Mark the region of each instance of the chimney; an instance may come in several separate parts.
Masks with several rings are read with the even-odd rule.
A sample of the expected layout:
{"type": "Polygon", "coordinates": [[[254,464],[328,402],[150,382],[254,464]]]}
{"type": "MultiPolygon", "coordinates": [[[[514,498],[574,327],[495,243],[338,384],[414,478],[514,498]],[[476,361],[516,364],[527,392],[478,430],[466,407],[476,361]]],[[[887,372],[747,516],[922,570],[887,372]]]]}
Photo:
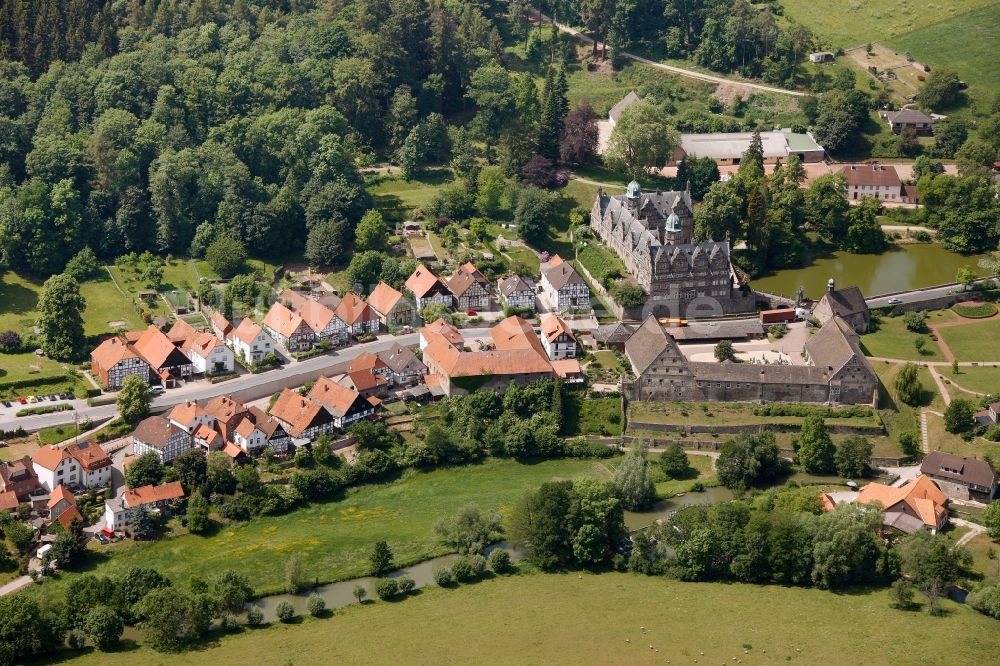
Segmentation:
{"type": "Polygon", "coordinates": [[[831,277],[828,281],[827,285],[828,287],[828,292],[832,293],[833,292],[835,291],[835,283],[834,278],[831,277]]]}

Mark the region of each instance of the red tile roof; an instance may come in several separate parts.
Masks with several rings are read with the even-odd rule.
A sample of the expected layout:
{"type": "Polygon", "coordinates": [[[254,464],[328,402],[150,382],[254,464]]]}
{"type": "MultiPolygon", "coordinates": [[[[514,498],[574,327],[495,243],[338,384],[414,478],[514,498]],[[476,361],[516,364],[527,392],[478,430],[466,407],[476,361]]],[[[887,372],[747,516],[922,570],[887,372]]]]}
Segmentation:
{"type": "Polygon", "coordinates": [[[195,402],[189,400],[175,405],[168,414],[168,418],[173,421],[182,425],[186,428],[190,426],[196,419],[204,416],[205,410],[195,402]]]}
{"type": "Polygon", "coordinates": [[[361,371],[365,371],[370,373],[377,369],[388,368],[387,364],[376,355],[370,352],[363,352],[353,359],[348,366],[348,373],[361,371]]]}
{"type": "Polygon", "coordinates": [[[112,461],[109,455],[95,442],[85,442],[71,445],[66,449],[68,454],[78,461],[83,469],[89,472],[105,468],[111,465],[112,461]]]}
{"type": "Polygon", "coordinates": [[[128,342],[126,338],[119,336],[115,336],[105,340],[96,348],[92,351],[91,356],[92,362],[100,368],[108,370],[124,359],[136,358],[140,358],[139,355],[128,342]]]}
{"type": "Polygon", "coordinates": [[[73,506],[61,513],[57,520],[61,527],[66,531],[70,530],[74,521],[84,522],[84,518],[76,506],[73,506]]]}
{"type": "Polygon", "coordinates": [[[554,342],[560,335],[564,334],[575,341],[575,337],[569,327],[563,319],[554,313],[547,313],[542,319],[540,328],[542,333],[550,342],[554,342]]]}
{"type": "Polygon", "coordinates": [[[845,178],[849,186],[867,185],[885,187],[900,187],[901,182],[895,169],[892,165],[872,164],[850,164],[843,167],[840,172],[845,178]]]}
{"type": "Polygon", "coordinates": [[[60,484],[51,492],[47,507],[51,509],[58,505],[58,502],[65,501],[70,505],[76,507],[76,500],[72,493],[63,485],[60,484]]]}
{"type": "Polygon", "coordinates": [[[321,334],[330,324],[333,319],[336,315],[333,310],[311,299],[307,299],[298,310],[298,313],[302,318],[317,335],[321,334]]]}
{"type": "Polygon", "coordinates": [[[325,377],[320,377],[314,385],[308,396],[331,411],[330,412],[339,417],[345,416],[356,400],[360,397],[358,392],[338,384],[325,377]]]}
{"type": "Polygon", "coordinates": [[[184,498],[184,492],[180,481],[173,481],[157,485],[148,485],[125,491],[124,496],[125,502],[128,507],[133,508],[141,505],[161,502],[184,498]]]}
{"type": "Polygon", "coordinates": [[[178,319],[174,325],[169,330],[166,335],[169,340],[175,343],[182,343],[198,336],[200,332],[183,319],[178,319]]]}
{"type": "Polygon", "coordinates": [[[19,502],[16,493],[12,490],[0,493],[0,510],[4,510],[8,511],[17,509],[19,502]]]}
{"type": "Polygon", "coordinates": [[[461,296],[467,292],[473,285],[478,283],[488,287],[489,282],[481,272],[470,261],[456,268],[456,269],[448,281],[448,285],[455,296],[461,296]]]}
{"type": "Polygon", "coordinates": [[[170,339],[154,326],[150,325],[140,336],[134,344],[135,350],[154,368],[158,369],[163,367],[171,355],[175,353],[182,354],[174,345],[170,339]]]}
{"type": "Polygon", "coordinates": [[[439,285],[449,290],[448,286],[421,263],[416,268],[411,276],[406,280],[405,287],[419,298],[423,297],[435,286],[439,285]]]}
{"type": "Polygon", "coordinates": [[[278,399],[270,410],[270,414],[289,425],[289,434],[295,436],[299,435],[311,426],[323,410],[323,406],[317,402],[301,396],[296,392],[286,388],[282,392],[278,399]]]}
{"type": "Polygon", "coordinates": [[[262,331],[261,327],[248,317],[242,320],[237,328],[231,332],[231,336],[239,339],[249,345],[255,341],[262,331]]]}
{"type": "Polygon", "coordinates": [[[380,282],[372,292],[368,299],[368,305],[378,313],[384,316],[390,313],[403,297],[402,293],[394,289],[384,282],[380,282]]]}
{"type": "Polygon", "coordinates": [[[52,471],[56,471],[62,460],[69,458],[69,454],[62,448],[54,446],[42,446],[33,452],[32,457],[33,462],[46,469],[52,471]]]}
{"type": "Polygon", "coordinates": [[[293,312],[279,302],[275,302],[264,317],[263,324],[285,338],[290,338],[300,326],[303,320],[299,315],[293,312]]]}
{"type": "Polygon", "coordinates": [[[377,320],[379,319],[378,314],[361,298],[355,294],[350,292],[345,295],[335,311],[336,315],[349,326],[352,326],[377,320]]]}

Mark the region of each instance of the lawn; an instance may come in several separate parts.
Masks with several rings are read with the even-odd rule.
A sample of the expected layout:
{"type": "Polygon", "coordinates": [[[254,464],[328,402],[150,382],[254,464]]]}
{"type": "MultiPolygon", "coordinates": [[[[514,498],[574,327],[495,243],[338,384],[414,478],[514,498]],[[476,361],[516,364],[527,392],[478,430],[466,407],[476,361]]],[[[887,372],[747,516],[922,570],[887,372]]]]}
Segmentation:
{"type": "Polygon", "coordinates": [[[11,271],[0,272],[0,331],[12,330],[23,333],[27,332],[34,323],[37,314],[35,310],[41,289],[41,282],[27,279],[11,271]]]}
{"type": "Polygon", "coordinates": [[[964,324],[960,326],[951,326],[938,329],[941,338],[948,346],[959,361],[1000,361],[1000,318],[964,324]]]}
{"type": "MultiPolygon", "coordinates": [[[[760,416],[753,414],[754,405],[750,403],[734,402],[686,402],[634,401],[629,403],[629,423],[634,426],[637,422],[663,424],[690,425],[754,425],[771,424],[800,425],[805,418],[792,416],[760,416]]],[[[828,424],[836,424],[862,426],[875,426],[875,418],[849,417],[825,419],[828,424]]]]}
{"type": "MultiPolygon", "coordinates": [[[[1000,68],[996,67],[995,47],[1000,26],[1000,4],[993,0],[968,0],[939,3],[935,7],[951,10],[953,18],[937,22],[924,21],[925,26],[889,40],[889,44],[902,51],[910,51],[917,60],[941,68],[948,68],[958,73],[961,79],[969,84],[968,95],[974,100],[977,114],[986,115],[995,96],[1000,89],[1000,68]],[[978,6],[982,7],[963,13],[963,9],[978,6]]],[[[925,14],[931,6],[921,5],[916,17],[925,14]]]]}
{"type": "Polygon", "coordinates": [[[577,254],[577,262],[583,265],[596,280],[600,281],[609,270],[616,269],[622,278],[629,275],[621,259],[599,241],[593,240],[580,247],[577,254]]]}
{"type": "MultiPolygon", "coordinates": [[[[945,2],[927,3],[916,0],[851,0],[847,2],[817,2],[813,0],[781,0],[786,16],[807,26],[823,41],[830,40],[827,45],[835,49],[863,45],[868,41],[887,40],[902,49],[911,41],[907,32],[917,36],[921,32],[937,37],[934,27],[945,24],[971,10],[995,4],[996,0],[949,0],[945,2]],[[929,30],[919,30],[928,26],[929,30]]],[[[972,45],[962,32],[952,36],[954,45],[963,50],[972,45]]],[[[940,51],[946,50],[925,42],[921,45],[940,51]]],[[[918,49],[912,49],[916,56],[922,52],[918,49]]],[[[984,53],[983,58],[991,58],[984,53]]]]}
{"type": "Polygon", "coordinates": [[[620,436],[622,432],[621,397],[594,398],[588,397],[584,392],[572,391],[567,393],[564,423],[566,436],[588,435],[620,436]]]}
{"type": "Polygon", "coordinates": [[[89,386],[77,373],[74,365],[61,363],[45,357],[40,357],[30,353],[22,354],[0,354],[0,399],[12,399],[16,397],[42,393],[47,394],[67,391],[74,392],[81,391],[89,386]],[[34,386],[19,388],[8,388],[3,385],[10,382],[39,379],[52,378],[47,382],[34,386]]]}
{"type": "MultiPolygon", "coordinates": [[[[694,471],[689,479],[666,480],[659,469],[658,464],[654,469],[654,479],[658,496],[664,498],[670,497],[682,492],[687,492],[695,481],[699,481],[703,483],[716,481],[713,460],[710,456],[689,453],[687,454],[689,465],[694,471]]],[[[652,462],[657,462],[660,454],[652,453],[649,457],[652,462]]]]}
{"type": "Polygon", "coordinates": [[[922,366],[918,368],[918,377],[922,386],[921,398],[917,406],[910,406],[897,399],[893,383],[903,364],[890,364],[883,362],[874,362],[872,366],[880,380],[879,411],[887,429],[889,438],[893,441],[898,441],[899,434],[903,432],[920,433],[919,411],[921,407],[928,407],[934,410],[943,412],[945,406],[928,369],[922,366]]]}
{"type": "Polygon", "coordinates": [[[1000,443],[990,442],[982,438],[977,438],[970,442],[965,441],[959,436],[945,431],[943,419],[932,413],[927,413],[928,431],[929,450],[939,450],[967,457],[980,457],[988,456],[993,460],[1000,460],[1000,443]]]}
{"type": "Polygon", "coordinates": [[[379,177],[378,181],[367,188],[375,203],[375,207],[380,210],[387,221],[400,222],[409,219],[414,208],[424,208],[429,205],[439,189],[453,180],[452,172],[447,169],[437,169],[428,171],[408,182],[400,177],[379,177]]]}
{"type": "Polygon", "coordinates": [[[401,602],[376,602],[345,607],[329,619],[316,619],[217,636],[201,650],[167,656],[142,648],[109,653],[90,652],[72,663],[115,664],[150,663],[244,665],[250,657],[256,664],[450,664],[467,663],[542,664],[602,663],[607,664],[719,663],[864,664],[933,664],[990,663],[1000,646],[997,621],[950,601],[942,601],[943,616],[891,610],[888,590],[854,590],[844,594],[804,588],[715,583],[685,583],[633,573],[527,574],[496,578],[452,589],[430,588],[401,602]]]}
{"type": "MultiPolygon", "coordinates": [[[[93,568],[96,573],[117,574],[131,566],[152,566],[179,583],[195,575],[207,578],[224,569],[234,568],[247,574],[258,594],[282,589],[286,562],[292,553],[302,555],[307,579],[328,582],[366,574],[371,546],[379,539],[387,540],[398,564],[412,563],[448,552],[448,548],[439,544],[433,533],[433,524],[471,502],[489,510],[508,511],[522,495],[554,477],[569,478],[591,475],[610,476],[605,461],[570,459],[526,464],[492,459],[480,465],[423,472],[411,472],[397,482],[353,488],[343,500],[313,505],[283,516],[258,518],[253,521],[222,526],[214,536],[197,536],[179,533],[151,543],[122,543],[108,549],[93,568]]],[[[72,577],[64,575],[57,586],[72,577]]]]}
{"type": "Polygon", "coordinates": [[[973,554],[973,569],[982,573],[987,581],[991,581],[1000,577],[1000,544],[994,541],[986,534],[980,534],[965,544],[966,548],[973,554]],[[989,559],[989,553],[990,548],[995,552],[996,559],[989,559]]]}
{"type": "MultiPolygon", "coordinates": [[[[917,361],[942,361],[946,360],[935,341],[931,338],[929,333],[917,333],[907,330],[903,322],[903,317],[882,317],[879,322],[877,331],[867,333],[861,336],[861,342],[867,355],[873,357],[899,359],[917,361]],[[921,336],[926,339],[926,344],[922,353],[917,351],[914,341],[921,336]]],[[[934,324],[944,320],[933,316],[928,319],[934,324]]]]}
{"type": "MultiPolygon", "coordinates": [[[[127,328],[135,330],[144,327],[141,317],[135,310],[130,299],[124,295],[115,286],[109,278],[101,281],[92,281],[81,284],[81,293],[86,301],[86,308],[84,314],[84,323],[85,333],[89,336],[96,336],[112,332],[109,322],[124,321],[127,328]]],[[[166,313],[167,309],[161,300],[157,300],[157,312],[166,313]]]]}
{"type": "Polygon", "coordinates": [[[990,365],[991,366],[960,367],[958,375],[954,374],[950,367],[942,367],[937,370],[944,378],[965,389],[981,393],[1000,394],[1000,366],[990,365]]]}
{"type": "Polygon", "coordinates": [[[540,265],[540,260],[538,256],[534,251],[527,247],[522,245],[510,245],[502,250],[494,250],[507,256],[512,264],[511,269],[527,270],[529,275],[534,275],[538,274],[540,265]]]}

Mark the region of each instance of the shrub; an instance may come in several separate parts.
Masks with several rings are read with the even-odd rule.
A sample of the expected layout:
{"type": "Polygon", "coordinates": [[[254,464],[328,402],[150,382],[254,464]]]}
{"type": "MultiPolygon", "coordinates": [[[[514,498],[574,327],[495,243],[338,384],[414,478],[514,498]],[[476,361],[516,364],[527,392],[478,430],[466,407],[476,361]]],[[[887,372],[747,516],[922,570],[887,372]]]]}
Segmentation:
{"type": "Polygon", "coordinates": [[[459,556],[451,563],[451,571],[455,579],[460,582],[464,582],[472,579],[474,576],[470,559],[465,556],[459,556]]]}
{"type": "Polygon", "coordinates": [[[482,554],[476,554],[470,557],[470,570],[473,578],[479,578],[483,576],[487,567],[487,560],[482,554]]]}
{"type": "Polygon", "coordinates": [[[326,608],[325,600],[318,594],[311,594],[307,601],[307,609],[310,615],[317,617],[322,615],[326,608]]]}
{"type": "Polygon", "coordinates": [[[376,594],[381,600],[386,600],[396,596],[399,594],[399,589],[397,581],[392,578],[384,578],[377,581],[375,588],[376,594]]]}
{"type": "Polygon", "coordinates": [[[251,626],[260,626],[263,622],[263,612],[258,606],[251,606],[247,613],[247,624],[251,626]]]}
{"type": "Polygon", "coordinates": [[[400,576],[399,578],[395,579],[397,584],[399,594],[404,595],[412,592],[415,588],[415,583],[414,579],[408,576],[400,576]]]}
{"type": "Polygon", "coordinates": [[[277,618],[282,622],[289,622],[295,615],[293,606],[287,601],[281,601],[276,606],[275,610],[277,618]]]}
{"type": "Polygon", "coordinates": [[[442,587],[447,587],[454,584],[454,578],[451,569],[447,567],[441,567],[434,570],[433,577],[436,584],[442,587]]]}
{"type": "Polygon", "coordinates": [[[995,442],[1000,442],[1000,424],[993,424],[986,429],[984,436],[987,440],[995,442]]]}
{"type": "Polygon", "coordinates": [[[489,566],[492,571],[497,574],[503,574],[510,570],[511,566],[511,559],[509,553],[505,550],[501,548],[497,548],[490,552],[488,560],[489,566]]]}
{"type": "Polygon", "coordinates": [[[986,318],[994,316],[998,311],[997,305],[991,302],[987,302],[976,306],[954,305],[951,309],[963,318],[977,319],[986,318]]]}
{"type": "Polygon", "coordinates": [[[15,353],[21,350],[22,344],[22,340],[19,334],[14,331],[5,331],[0,333],[0,353],[15,353]]]}

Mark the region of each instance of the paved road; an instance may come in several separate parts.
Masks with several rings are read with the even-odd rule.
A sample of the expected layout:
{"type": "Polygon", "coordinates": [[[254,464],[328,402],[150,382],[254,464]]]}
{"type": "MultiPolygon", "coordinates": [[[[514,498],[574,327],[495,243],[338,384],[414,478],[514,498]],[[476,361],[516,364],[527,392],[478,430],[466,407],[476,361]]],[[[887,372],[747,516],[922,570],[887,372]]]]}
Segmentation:
{"type": "MultiPolygon", "coordinates": [[[[943,285],[925,289],[916,290],[897,294],[889,294],[865,299],[869,307],[874,308],[886,307],[890,305],[887,301],[891,298],[900,300],[902,304],[926,300],[930,298],[944,297],[962,289],[962,285],[956,283],[943,285]]],[[[990,278],[980,281],[979,285],[986,287],[992,287],[991,283],[997,282],[994,278],[990,278]]]]}
{"type": "MultiPolygon", "coordinates": [[[[796,96],[806,96],[806,93],[751,82],[743,80],[727,78],[656,62],[628,52],[623,52],[622,56],[629,59],[685,77],[720,84],[732,84],[761,91],[796,96]]],[[[556,26],[560,31],[569,34],[586,43],[591,44],[595,41],[590,37],[566,25],[556,22],[556,26]]],[[[541,14],[545,22],[552,23],[551,18],[541,14]]],[[[539,16],[538,12],[532,11],[533,16],[539,16]]]]}
{"type": "Polygon", "coordinates": [[[961,537],[955,545],[964,545],[977,536],[985,532],[986,528],[982,526],[963,519],[953,518],[949,518],[950,522],[956,525],[969,528],[970,531],[961,537]]]}
{"type": "MultiPolygon", "coordinates": [[[[407,346],[417,344],[418,333],[400,336],[382,336],[376,341],[356,345],[328,354],[300,361],[293,361],[278,369],[258,374],[244,374],[234,379],[216,384],[200,381],[188,383],[179,388],[170,390],[152,401],[153,412],[164,411],[186,400],[201,400],[237,392],[250,391],[267,385],[280,378],[287,387],[300,386],[318,371],[325,371],[352,359],[364,352],[376,352],[385,350],[398,343],[407,346]]],[[[11,409],[0,415],[0,430],[13,430],[20,426],[29,432],[53,426],[74,423],[74,415],[81,421],[115,418],[118,414],[115,404],[89,408],[84,401],[73,401],[78,410],[17,418],[11,409]]],[[[463,334],[469,341],[488,336],[488,329],[484,328],[463,329],[463,334]]],[[[254,399],[269,395],[269,391],[264,391],[254,399]]]]}
{"type": "Polygon", "coordinates": [[[0,587],[0,596],[5,596],[18,591],[32,584],[32,579],[26,575],[15,579],[12,581],[0,587]]]}

